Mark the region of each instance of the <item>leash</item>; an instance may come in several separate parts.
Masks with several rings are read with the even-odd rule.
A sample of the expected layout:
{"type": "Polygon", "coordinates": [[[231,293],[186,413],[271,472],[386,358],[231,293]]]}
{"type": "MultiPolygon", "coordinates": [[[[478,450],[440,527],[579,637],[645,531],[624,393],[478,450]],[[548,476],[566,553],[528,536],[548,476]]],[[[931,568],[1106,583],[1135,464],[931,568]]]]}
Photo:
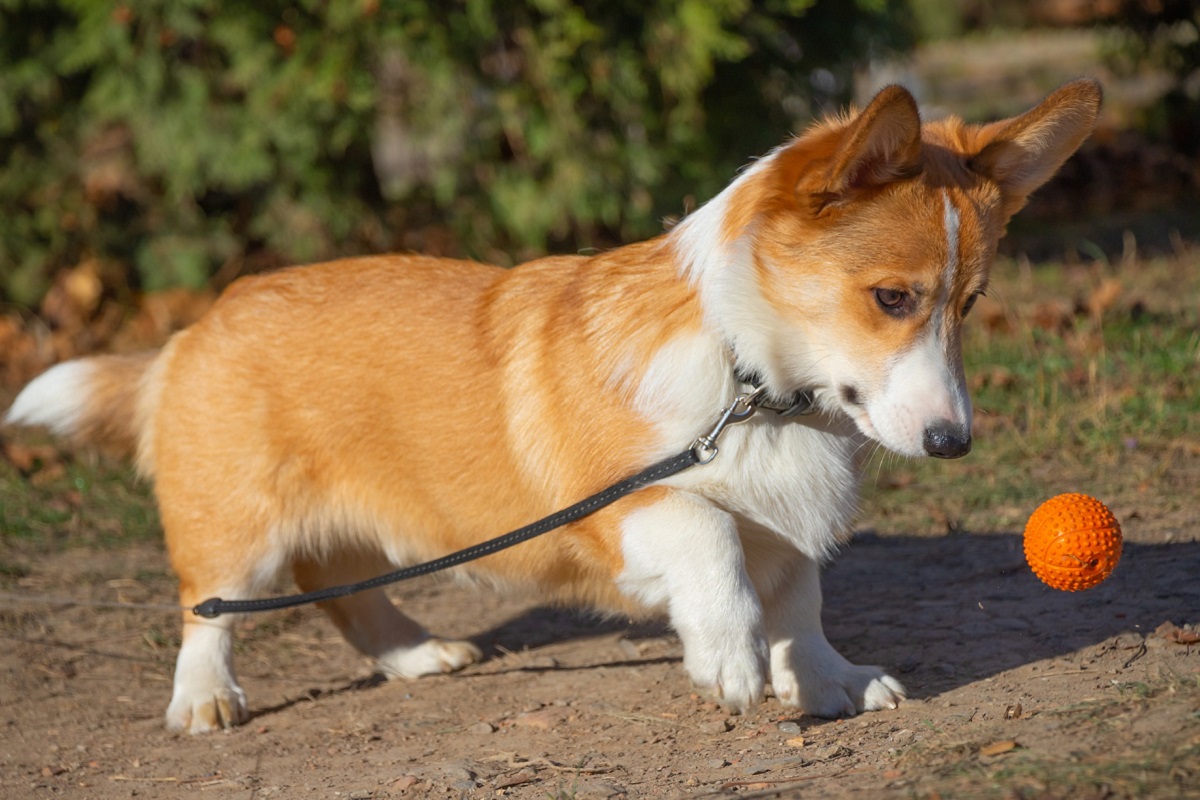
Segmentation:
{"type": "Polygon", "coordinates": [[[338,598],[447,569],[511,547],[582,518],[649,484],[676,474],[702,461],[691,449],[664,460],[573,505],[514,531],[434,560],[404,568],[357,583],[341,585],[299,594],[251,600],[225,600],[211,597],[192,608],[193,614],[210,619],[229,613],[252,613],[281,609],[338,598]]]}
{"type": "Polygon", "coordinates": [[[751,387],[725,408],[712,428],[677,455],[667,458],[568,507],[511,532],[434,560],[404,568],[360,582],[336,586],[310,592],[252,600],[226,600],[212,597],[191,608],[177,604],[90,601],[47,597],[31,597],[0,593],[0,604],[35,604],[163,611],[190,611],[197,616],[212,619],[224,614],[266,612],[334,599],[447,569],[511,547],[583,518],[644,487],[693,467],[710,463],[719,454],[718,439],[728,426],[748,420],[760,409],[769,410],[783,417],[806,415],[816,411],[812,392],[800,391],[782,402],[763,397],[764,388],[757,374],[738,372],[737,380],[751,387]]]}
{"type": "Polygon", "coordinates": [[[738,395],[722,414],[711,430],[698,438],[686,449],[600,491],[566,508],[511,532],[434,560],[404,568],[360,582],[335,586],[309,592],[270,598],[239,600],[208,599],[190,609],[197,616],[210,619],[229,613],[256,613],[331,600],[447,569],[511,547],[583,518],[641,488],[679,473],[694,466],[710,463],[719,453],[718,439],[728,426],[749,420],[761,406],[785,416],[807,413],[813,410],[811,394],[802,391],[788,403],[780,405],[763,402],[763,384],[755,382],[747,392],[738,395]]]}

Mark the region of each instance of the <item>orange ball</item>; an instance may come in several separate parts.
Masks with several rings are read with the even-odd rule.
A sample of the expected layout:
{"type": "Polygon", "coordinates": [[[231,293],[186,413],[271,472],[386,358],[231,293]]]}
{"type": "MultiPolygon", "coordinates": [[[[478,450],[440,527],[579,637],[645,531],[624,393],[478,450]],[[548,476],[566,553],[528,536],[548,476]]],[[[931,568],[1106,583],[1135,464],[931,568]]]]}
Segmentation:
{"type": "Polygon", "coordinates": [[[1066,591],[1077,591],[1092,588],[1107,578],[1118,564],[1122,551],[1122,534],[1119,522],[1104,504],[1092,497],[1076,493],[1068,493],[1051,498],[1038,507],[1029,519],[1024,532],[1024,549],[1027,562],[1039,579],[1050,587],[1066,591]]]}

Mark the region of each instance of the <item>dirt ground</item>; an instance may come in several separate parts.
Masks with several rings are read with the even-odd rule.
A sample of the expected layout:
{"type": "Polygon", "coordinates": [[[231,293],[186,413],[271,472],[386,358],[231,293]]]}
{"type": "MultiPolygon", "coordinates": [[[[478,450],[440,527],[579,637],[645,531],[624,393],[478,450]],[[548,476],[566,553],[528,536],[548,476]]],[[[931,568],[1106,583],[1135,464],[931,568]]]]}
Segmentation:
{"type": "MultiPolygon", "coordinates": [[[[94,798],[238,797],[405,798],[409,797],[620,798],[915,796],[1083,797],[1200,797],[1200,646],[1189,623],[1200,623],[1200,520],[1195,507],[1160,512],[1147,508],[1115,508],[1128,537],[1123,560],[1110,581],[1086,593],[1068,594],[1045,588],[1025,569],[1017,532],[911,537],[862,532],[826,575],[828,637],[852,660],[886,665],[906,684],[911,698],[897,709],[836,722],[791,714],[772,699],[749,715],[732,717],[693,692],[682,669],[680,642],[664,627],[599,619],[437,579],[405,585],[394,594],[413,615],[441,634],[473,637],[491,657],[455,676],[387,682],[356,656],[315,608],[260,615],[241,624],[238,663],[254,718],[233,732],[199,737],[169,735],[162,726],[179,631],[175,614],[147,610],[0,603],[0,796],[94,798]]],[[[114,549],[76,548],[31,560],[9,594],[127,602],[172,602],[174,587],[160,546],[129,543],[114,549]]]]}

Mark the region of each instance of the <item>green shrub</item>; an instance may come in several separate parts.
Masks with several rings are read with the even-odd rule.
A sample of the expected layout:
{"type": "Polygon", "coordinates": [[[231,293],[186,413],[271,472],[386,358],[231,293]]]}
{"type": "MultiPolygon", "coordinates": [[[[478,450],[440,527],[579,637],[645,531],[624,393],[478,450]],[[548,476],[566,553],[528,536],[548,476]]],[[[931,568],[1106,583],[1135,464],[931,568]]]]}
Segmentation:
{"type": "Polygon", "coordinates": [[[1153,4],[1124,3],[1103,20],[1107,25],[1106,53],[1108,65],[1120,74],[1142,76],[1158,72],[1165,73],[1169,79],[1161,97],[1149,105],[1139,125],[1158,139],[1167,141],[1186,158],[1200,154],[1200,7],[1192,0],[1159,0],[1153,4]]]}
{"type": "Polygon", "coordinates": [[[0,0],[0,296],[28,305],[42,295],[55,270],[93,256],[116,266],[136,289],[188,285],[277,264],[389,249],[423,249],[508,262],[552,249],[575,249],[655,233],[665,215],[676,215],[719,188],[738,166],[803,125],[815,107],[843,101],[853,67],[874,52],[906,43],[900,0],[642,0],[302,0],[295,2],[228,0],[0,0]]]}

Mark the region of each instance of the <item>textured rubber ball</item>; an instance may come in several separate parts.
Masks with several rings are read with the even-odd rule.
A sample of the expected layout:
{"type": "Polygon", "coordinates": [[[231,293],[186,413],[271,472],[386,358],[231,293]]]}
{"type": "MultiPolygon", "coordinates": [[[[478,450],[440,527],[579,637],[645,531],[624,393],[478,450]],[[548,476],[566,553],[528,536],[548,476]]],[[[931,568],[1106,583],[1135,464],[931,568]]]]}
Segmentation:
{"type": "Polygon", "coordinates": [[[1040,580],[1052,588],[1068,591],[1078,591],[1092,588],[1106,579],[1116,567],[1122,552],[1122,531],[1119,523],[1110,510],[1099,500],[1084,494],[1068,493],[1051,498],[1038,507],[1029,519],[1024,532],[1024,549],[1027,562],[1040,580]]]}

